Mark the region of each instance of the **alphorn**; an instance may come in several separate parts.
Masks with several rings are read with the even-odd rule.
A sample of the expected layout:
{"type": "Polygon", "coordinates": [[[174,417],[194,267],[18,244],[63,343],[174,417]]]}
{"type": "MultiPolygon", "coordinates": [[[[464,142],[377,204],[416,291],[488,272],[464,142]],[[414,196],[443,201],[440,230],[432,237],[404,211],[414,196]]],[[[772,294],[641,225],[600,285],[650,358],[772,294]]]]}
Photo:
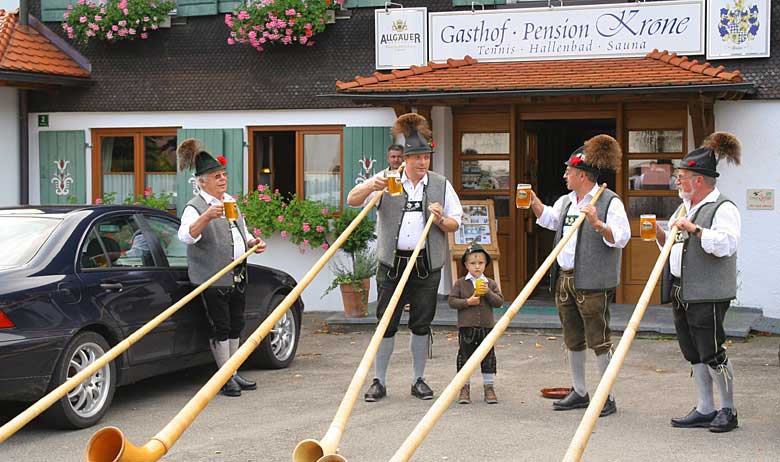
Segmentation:
{"type": "MultiPolygon", "coordinates": [[[[603,375],[586,411],[564,456],[563,461],[568,462],[580,461],[600,414],[635,337],[639,326],[670,253],[679,229],[674,225],[668,235],[634,311],[614,353],[603,375]]],[[[685,207],[682,206],[676,218],[685,217],[685,207]]]]}
{"type": "MultiPolygon", "coordinates": [[[[392,457],[389,462],[408,461],[453,401],[460,390],[506,329],[513,318],[530,296],[564,247],[585,219],[585,213],[580,213],[568,232],[564,235],[507,310],[464,365],[445,389],[440,396],[392,457]]],[[[589,203],[594,205],[603,192],[607,185],[603,183],[589,203]]]]}
{"type": "Polygon", "coordinates": [[[302,292],[341,246],[379,200],[382,194],[377,194],[355,218],[344,231],[284,299],[230,358],[162,430],[143,446],[137,447],[127,440],[119,428],[113,427],[105,427],[95,433],[88,443],[85,456],[88,462],[147,462],[156,461],[166,454],[221,388],[264,338],[298,298],[302,292]]]}
{"type": "Polygon", "coordinates": [[[176,303],[159,314],[101,356],[92,364],[47,394],[0,428],[0,443],[6,440],[34,418],[43,412],[92,375],[121,354],[165,320],[175,313],[217,280],[240,263],[255,251],[258,246],[254,246],[237,259],[232,262],[209,279],[200,285],[176,303]]]}
{"type": "Polygon", "coordinates": [[[360,392],[370,368],[376,355],[381,341],[386,331],[403,291],[430,229],[434,221],[435,215],[431,214],[399,281],[384,313],[376,329],[362,358],[345,395],[330,426],[322,440],[307,439],[298,443],[293,452],[293,462],[347,462],[346,458],[338,454],[338,446],[348,419],[360,392]]]}

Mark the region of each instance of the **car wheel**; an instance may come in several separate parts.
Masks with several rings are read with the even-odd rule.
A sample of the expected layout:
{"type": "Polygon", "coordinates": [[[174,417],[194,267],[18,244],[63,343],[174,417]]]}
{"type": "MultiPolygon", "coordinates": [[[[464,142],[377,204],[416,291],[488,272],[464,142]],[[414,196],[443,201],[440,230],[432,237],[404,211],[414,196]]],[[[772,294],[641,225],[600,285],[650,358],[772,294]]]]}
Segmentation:
{"type": "MultiPolygon", "coordinates": [[[[56,427],[68,429],[76,429],[89,427],[97,423],[103,416],[111,404],[116,387],[117,377],[114,362],[110,362],[72,390],[49,409],[44,415],[46,420],[56,427]]],[[[87,331],[76,335],[64,350],[56,367],[52,378],[51,389],[54,389],[93,363],[110,348],[108,342],[99,334],[87,331]]]]}
{"type": "MultiPolygon", "coordinates": [[[[250,361],[253,366],[265,369],[280,369],[288,367],[293,360],[297,349],[300,331],[301,314],[298,307],[294,306],[286,312],[274,326],[267,336],[250,356],[250,361]]],[[[275,295],[267,308],[265,318],[284,300],[284,295],[275,295]]]]}

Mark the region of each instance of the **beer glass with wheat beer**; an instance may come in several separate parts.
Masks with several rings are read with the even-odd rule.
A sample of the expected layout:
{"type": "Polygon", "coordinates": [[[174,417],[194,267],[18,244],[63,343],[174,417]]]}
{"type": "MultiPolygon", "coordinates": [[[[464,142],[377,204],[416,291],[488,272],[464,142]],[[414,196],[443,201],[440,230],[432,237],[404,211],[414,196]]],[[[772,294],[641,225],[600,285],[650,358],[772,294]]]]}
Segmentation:
{"type": "Polygon", "coordinates": [[[641,214],[640,217],[640,234],[641,238],[645,241],[656,241],[656,214],[641,214]]]}
{"type": "Polygon", "coordinates": [[[517,184],[516,195],[516,208],[521,209],[529,209],[530,207],[532,186],[529,184],[517,184]]]}
{"type": "Polygon", "coordinates": [[[238,212],[235,199],[230,198],[223,201],[224,212],[227,220],[233,224],[235,223],[238,218],[238,212]]]}
{"type": "Polygon", "coordinates": [[[387,185],[389,194],[392,196],[398,196],[403,192],[399,171],[394,169],[386,170],[387,185]]]}

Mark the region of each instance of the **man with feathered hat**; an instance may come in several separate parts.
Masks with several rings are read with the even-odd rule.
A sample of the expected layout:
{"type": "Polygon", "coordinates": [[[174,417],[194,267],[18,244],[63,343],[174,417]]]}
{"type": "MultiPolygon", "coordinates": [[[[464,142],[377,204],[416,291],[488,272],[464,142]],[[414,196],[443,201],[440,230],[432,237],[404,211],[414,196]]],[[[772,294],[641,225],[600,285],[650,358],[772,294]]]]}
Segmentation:
{"type": "MultiPolygon", "coordinates": [[[[701,147],[689,153],[682,159],[676,178],[676,184],[686,212],[685,217],[676,219],[679,209],[673,214],[668,227],[677,226],[679,230],[668,261],[662,283],[662,303],[672,302],[676,333],[683,357],[692,364],[692,375],[697,386],[698,400],[696,407],[685,416],[671,419],[671,426],[682,428],[703,427],[713,432],[728,432],[739,426],[733,399],[733,382],[734,370],[723,346],[725,339],[723,320],[732,300],[736,298],[736,252],[741,229],[741,217],[735,204],[721,193],[716,186],[718,162],[724,159],[738,165],[741,157],[740,143],[735,136],[722,132],[716,132],[707,137],[701,147]],[[713,381],[717,386],[721,400],[721,409],[716,409],[713,396],[713,381]]],[[[657,239],[660,246],[665,243],[668,231],[657,225],[657,239]]]]}
{"type": "MultiPolygon", "coordinates": [[[[180,170],[193,170],[198,183],[199,192],[193,196],[184,209],[177,237],[187,245],[188,273],[192,284],[200,285],[237,258],[243,255],[248,248],[258,245],[257,253],[265,251],[265,242],[249,233],[240,210],[235,225],[225,219],[223,201],[236,201],[227,192],[227,161],[222,155],[215,158],[205,150],[197,139],[187,139],[182,142],[177,151],[180,170]]],[[[238,350],[241,331],[244,326],[246,267],[244,263],[236,267],[233,273],[225,275],[203,292],[202,296],[213,331],[210,340],[211,351],[219,368],[238,350]]],[[[255,382],[246,379],[235,373],[222,388],[221,393],[227,396],[241,396],[241,390],[253,390],[257,387],[255,382]]]]}
{"type": "MultiPolygon", "coordinates": [[[[552,207],[544,205],[532,191],[531,207],[540,226],[555,231],[556,244],[569,229],[580,213],[585,213],[587,222],[582,224],[562,250],[552,268],[551,287],[554,291],[568,354],[573,389],[566,397],[553,403],[553,410],[568,410],[587,407],[590,402],[585,380],[586,347],[594,351],[600,372],[602,376],[609,363],[612,345],[609,326],[611,301],[615,290],[619,284],[622,249],[628,244],[631,235],[629,223],[623,203],[613,191],[606,189],[594,205],[588,204],[599,189],[598,180],[602,170],[616,171],[620,168],[621,148],[614,138],[602,134],[589,139],[566,160],[564,178],[570,193],[558,199],[552,207]]],[[[616,413],[616,402],[611,393],[600,413],[602,417],[616,413]]]]}
{"type": "MultiPolygon", "coordinates": [[[[428,170],[435,147],[427,120],[418,114],[410,113],[398,118],[393,128],[394,136],[404,135],[403,150],[405,165],[401,178],[404,193],[397,196],[384,193],[377,207],[377,253],[379,264],[377,275],[378,297],[376,318],[381,319],[406,265],[423,231],[430,214],[435,215],[435,220],[397,306],[410,305],[408,326],[412,333],[410,345],[413,363],[411,395],[424,400],[433,399],[433,392],[423,379],[430,345],[430,326],[435,314],[441,270],[447,260],[447,233],[459,229],[462,212],[460,202],[450,182],[443,176],[428,170]]],[[[365,401],[372,402],[386,397],[386,374],[395,341],[395,337],[403,310],[397,307],[380,345],[375,362],[375,376],[365,396],[365,401]]],[[[375,195],[385,190],[387,179],[381,173],[351,189],[347,202],[354,207],[363,206],[375,195]]]]}

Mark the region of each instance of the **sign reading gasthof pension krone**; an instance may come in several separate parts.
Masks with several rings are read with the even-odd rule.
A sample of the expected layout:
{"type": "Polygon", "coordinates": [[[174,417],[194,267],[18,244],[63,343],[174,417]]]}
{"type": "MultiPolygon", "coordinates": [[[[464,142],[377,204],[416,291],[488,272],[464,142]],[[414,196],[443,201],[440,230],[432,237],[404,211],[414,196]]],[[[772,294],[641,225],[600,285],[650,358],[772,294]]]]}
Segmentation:
{"type": "Polygon", "coordinates": [[[655,49],[676,52],[680,55],[699,55],[704,53],[704,0],[669,1],[564,7],[492,10],[480,12],[452,12],[430,13],[430,60],[441,63],[450,58],[461,58],[467,55],[481,61],[514,61],[644,56],[655,49]]]}
{"type": "Polygon", "coordinates": [[[409,68],[413,65],[425,65],[427,61],[427,8],[422,7],[418,8],[405,8],[375,9],[375,43],[376,69],[404,69],[409,68]]]}

